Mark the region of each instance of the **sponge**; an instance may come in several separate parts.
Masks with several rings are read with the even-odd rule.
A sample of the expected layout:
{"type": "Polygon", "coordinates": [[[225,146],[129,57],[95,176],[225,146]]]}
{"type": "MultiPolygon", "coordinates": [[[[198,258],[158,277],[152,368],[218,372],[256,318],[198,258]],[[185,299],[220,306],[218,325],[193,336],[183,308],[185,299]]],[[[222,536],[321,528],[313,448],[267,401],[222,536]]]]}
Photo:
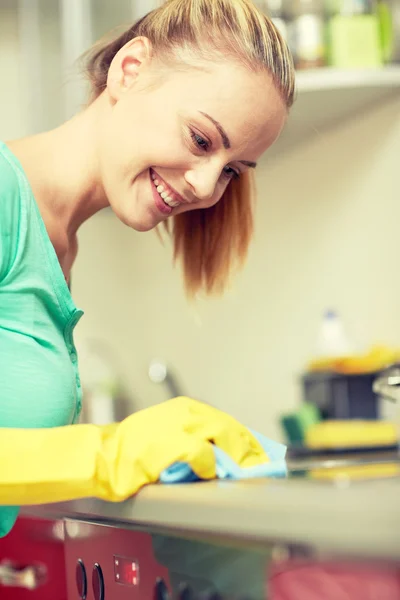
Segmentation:
{"type": "Polygon", "coordinates": [[[354,448],[392,446],[398,443],[396,426],[393,422],[379,421],[351,420],[326,420],[308,427],[304,437],[304,443],[306,447],[313,449],[354,448]]]}
{"type": "Polygon", "coordinates": [[[321,416],[317,407],[313,404],[305,402],[303,403],[298,411],[294,413],[283,415],[280,420],[283,429],[288,443],[295,445],[300,445],[304,444],[306,432],[311,426],[315,425],[321,421],[321,416]]]}

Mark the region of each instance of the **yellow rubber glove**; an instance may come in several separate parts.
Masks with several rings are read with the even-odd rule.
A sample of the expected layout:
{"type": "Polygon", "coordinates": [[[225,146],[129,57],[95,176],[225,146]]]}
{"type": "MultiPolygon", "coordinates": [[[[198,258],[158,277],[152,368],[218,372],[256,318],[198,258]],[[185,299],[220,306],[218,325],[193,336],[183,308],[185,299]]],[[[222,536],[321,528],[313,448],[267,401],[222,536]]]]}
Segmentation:
{"type": "Polygon", "coordinates": [[[206,404],[184,397],[179,397],[169,401],[135,413],[120,423],[105,426],[85,425],[74,425],[49,429],[0,429],[0,504],[16,505],[49,503],[87,497],[96,497],[110,501],[121,501],[136,493],[144,485],[158,480],[162,471],[177,461],[187,462],[196,474],[203,479],[215,478],[215,462],[212,443],[217,445],[233,458],[240,467],[247,467],[267,462],[268,458],[261,446],[247,429],[230,416],[206,404]]]}

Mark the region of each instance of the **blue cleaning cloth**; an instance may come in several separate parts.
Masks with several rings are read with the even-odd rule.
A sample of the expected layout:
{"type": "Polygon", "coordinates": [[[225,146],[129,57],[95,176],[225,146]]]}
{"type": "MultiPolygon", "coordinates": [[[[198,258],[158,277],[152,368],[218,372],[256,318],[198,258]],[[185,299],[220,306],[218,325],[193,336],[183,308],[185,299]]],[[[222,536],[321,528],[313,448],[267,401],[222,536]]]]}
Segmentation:
{"type": "MultiPolygon", "coordinates": [[[[274,478],[282,478],[287,476],[287,467],[285,459],[287,447],[283,444],[275,442],[255,431],[251,430],[252,435],[259,441],[269,458],[270,462],[252,467],[244,468],[239,467],[229,455],[215,445],[213,446],[216,462],[216,470],[217,478],[222,479],[237,479],[273,477],[274,478]]],[[[182,462],[176,462],[161,473],[160,482],[165,484],[194,482],[201,480],[192,470],[189,464],[182,462]]]]}

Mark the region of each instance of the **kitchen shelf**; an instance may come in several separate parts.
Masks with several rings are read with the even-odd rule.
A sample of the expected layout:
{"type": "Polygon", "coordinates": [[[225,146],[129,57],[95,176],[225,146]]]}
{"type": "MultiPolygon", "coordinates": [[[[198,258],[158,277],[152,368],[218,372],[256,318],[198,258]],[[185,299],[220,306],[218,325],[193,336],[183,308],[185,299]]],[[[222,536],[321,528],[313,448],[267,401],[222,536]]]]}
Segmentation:
{"type": "Polygon", "coordinates": [[[323,130],[355,117],[370,109],[394,98],[400,96],[400,65],[394,65],[376,69],[342,70],[331,68],[324,68],[307,71],[297,71],[297,88],[296,99],[286,127],[280,138],[265,155],[267,160],[290,150],[303,141],[307,141],[319,136],[323,130]]]}
{"type": "Polygon", "coordinates": [[[383,87],[388,88],[400,88],[400,65],[394,65],[376,69],[362,69],[358,70],[346,69],[323,68],[297,72],[297,88],[300,93],[309,92],[316,92],[324,90],[330,90],[347,88],[351,89],[358,88],[374,89],[383,87]]]}

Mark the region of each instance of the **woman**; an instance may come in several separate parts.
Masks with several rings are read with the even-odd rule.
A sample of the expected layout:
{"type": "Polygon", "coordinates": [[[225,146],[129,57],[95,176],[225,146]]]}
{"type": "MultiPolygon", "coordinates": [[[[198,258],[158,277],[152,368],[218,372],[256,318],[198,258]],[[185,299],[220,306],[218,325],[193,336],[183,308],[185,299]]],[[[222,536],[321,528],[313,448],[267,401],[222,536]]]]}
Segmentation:
{"type": "MultiPolygon", "coordinates": [[[[158,480],[161,470],[178,460],[186,461],[202,479],[216,476],[211,441],[223,448],[243,467],[268,460],[264,452],[248,431],[228,415],[188,398],[180,398],[132,415],[120,424],[103,427],[75,424],[79,415],[81,393],[72,331],[82,313],[73,303],[67,284],[77,252],[77,232],[81,224],[104,207],[110,206],[121,221],[137,231],[148,231],[162,224],[168,225],[174,242],[175,258],[182,261],[187,293],[222,291],[233,265],[245,257],[252,230],[251,175],[259,157],[279,137],[295,94],[293,67],[287,48],[271,22],[248,0],[168,0],[111,43],[95,47],[88,57],[88,73],[92,86],[91,104],[60,128],[0,146],[0,428],[0,504],[26,504],[92,496],[118,501],[136,492],[143,484],[158,480]]],[[[0,507],[0,534],[5,535],[13,525],[18,509],[12,506],[0,507]]]]}

